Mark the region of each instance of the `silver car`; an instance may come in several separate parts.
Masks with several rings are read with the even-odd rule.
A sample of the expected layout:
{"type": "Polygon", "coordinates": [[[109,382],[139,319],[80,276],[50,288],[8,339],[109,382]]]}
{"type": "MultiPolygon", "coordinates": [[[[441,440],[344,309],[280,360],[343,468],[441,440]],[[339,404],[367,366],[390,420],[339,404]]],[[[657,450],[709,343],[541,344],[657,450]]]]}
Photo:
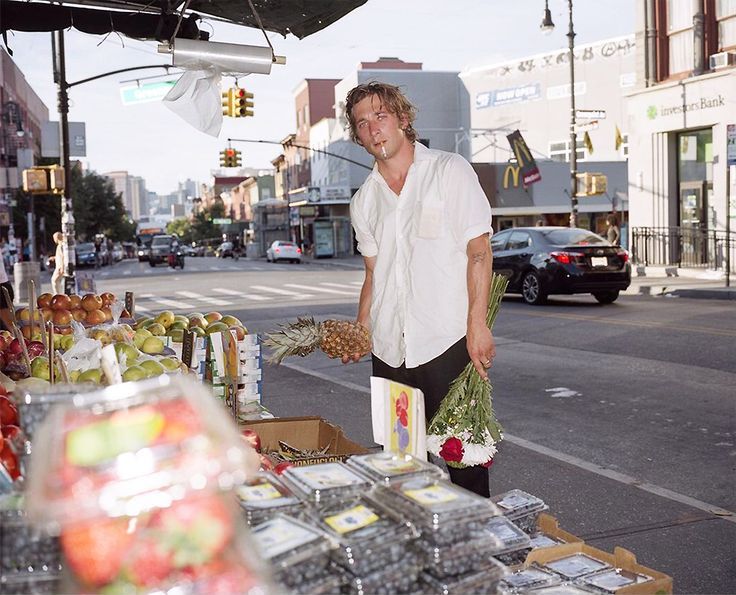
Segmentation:
{"type": "Polygon", "coordinates": [[[287,241],[274,241],[268,249],[266,257],[268,262],[273,262],[275,263],[282,260],[293,262],[298,264],[301,263],[302,257],[302,253],[300,248],[295,243],[287,241]]]}

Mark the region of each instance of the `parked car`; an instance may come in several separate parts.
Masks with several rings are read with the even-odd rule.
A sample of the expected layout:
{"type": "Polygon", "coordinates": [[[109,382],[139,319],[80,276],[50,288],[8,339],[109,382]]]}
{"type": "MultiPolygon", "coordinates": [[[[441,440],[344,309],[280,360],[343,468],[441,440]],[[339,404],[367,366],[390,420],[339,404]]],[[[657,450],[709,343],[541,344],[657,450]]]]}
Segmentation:
{"type": "Polygon", "coordinates": [[[221,243],[218,247],[215,252],[215,256],[219,258],[233,257],[233,243],[228,241],[221,243]]]}
{"type": "Polygon", "coordinates": [[[173,236],[169,235],[155,235],[152,240],[148,255],[149,265],[154,268],[157,264],[167,263],[173,236]]]}
{"type": "Polygon", "coordinates": [[[507,229],[493,235],[491,239],[494,271],[509,278],[508,293],[521,293],[525,303],[542,305],[550,294],[571,294],[590,293],[602,304],[612,303],[618,298],[619,292],[627,289],[631,282],[631,266],[626,251],[589,230],[563,227],[532,227],[507,229]]]}
{"type": "Polygon", "coordinates": [[[76,263],[76,267],[91,266],[95,267],[96,261],[96,255],[94,243],[88,242],[84,243],[79,243],[75,245],[76,263]]]}
{"type": "Polygon", "coordinates": [[[281,260],[284,260],[296,263],[301,263],[302,255],[302,251],[295,243],[287,241],[274,241],[268,249],[266,255],[267,261],[276,263],[281,260]]]}

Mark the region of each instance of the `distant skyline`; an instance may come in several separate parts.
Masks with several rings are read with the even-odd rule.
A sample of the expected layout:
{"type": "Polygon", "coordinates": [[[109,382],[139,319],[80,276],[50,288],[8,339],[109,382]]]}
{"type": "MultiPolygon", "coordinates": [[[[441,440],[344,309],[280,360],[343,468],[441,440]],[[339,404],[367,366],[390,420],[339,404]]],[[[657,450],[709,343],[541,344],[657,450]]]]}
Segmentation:
{"type": "MultiPolygon", "coordinates": [[[[567,0],[550,0],[549,4],[556,27],[552,35],[545,35],[538,29],[543,16],[544,0],[526,0],[514,3],[484,0],[371,0],[328,28],[304,39],[268,34],[277,54],[287,56],[286,66],[274,65],[270,75],[251,75],[239,78],[239,84],[255,94],[255,118],[225,119],[218,139],[195,130],[160,102],[122,106],[119,89],[124,82],[157,75],[157,70],[123,73],[70,89],[70,121],[86,121],[87,157],[81,159],[92,169],[100,173],[123,170],[145,179],[147,188],[160,194],[172,193],[187,178],[207,183],[211,171],[219,166],[219,153],[226,145],[228,136],[279,141],[296,128],[292,92],[304,78],[344,78],[363,62],[389,56],[423,64],[425,70],[462,72],[466,68],[486,65],[567,46],[567,0]]],[[[71,30],[66,33],[67,79],[72,82],[110,70],[142,65],[170,63],[170,56],[157,53],[157,41],[142,42],[114,34],[96,37],[71,30]]],[[[48,106],[51,120],[56,120],[56,88],[52,81],[50,33],[17,33],[7,35],[13,58],[34,90],[48,106]]],[[[575,3],[576,44],[634,33],[634,0],[599,0],[575,3]]],[[[211,32],[211,41],[265,45],[263,34],[257,30],[205,20],[200,27],[211,32]]],[[[278,145],[241,145],[244,166],[261,169],[271,167],[270,161],[279,154],[278,145]]],[[[234,78],[223,78],[223,86],[231,86],[234,78]]]]}

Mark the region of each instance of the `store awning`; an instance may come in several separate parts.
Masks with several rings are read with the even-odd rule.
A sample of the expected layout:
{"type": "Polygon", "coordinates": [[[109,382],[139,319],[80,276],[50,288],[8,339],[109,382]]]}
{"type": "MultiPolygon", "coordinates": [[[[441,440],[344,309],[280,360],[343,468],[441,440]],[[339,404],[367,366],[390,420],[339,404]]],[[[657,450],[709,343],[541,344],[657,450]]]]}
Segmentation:
{"type": "MultiPolygon", "coordinates": [[[[257,28],[258,22],[246,0],[192,0],[188,2],[164,0],[154,2],[115,0],[77,0],[73,2],[52,2],[41,1],[29,2],[2,0],[0,4],[0,33],[4,34],[8,31],[26,31],[30,32],[53,31],[72,27],[85,33],[102,34],[114,31],[133,38],[169,40],[179,21],[178,11],[184,6],[188,8],[177,37],[206,39],[209,35],[198,30],[197,21],[200,16],[208,16],[235,24],[257,28]]],[[[326,28],[368,0],[253,0],[253,4],[265,29],[286,36],[289,32],[300,39],[326,28]]]]}

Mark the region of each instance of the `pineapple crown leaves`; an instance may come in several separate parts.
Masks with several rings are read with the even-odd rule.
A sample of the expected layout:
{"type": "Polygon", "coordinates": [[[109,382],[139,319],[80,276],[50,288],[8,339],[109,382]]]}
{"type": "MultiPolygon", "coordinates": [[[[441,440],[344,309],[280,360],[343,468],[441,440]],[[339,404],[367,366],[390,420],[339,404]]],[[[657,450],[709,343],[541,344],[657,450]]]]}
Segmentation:
{"type": "Polygon", "coordinates": [[[305,356],[313,352],[319,345],[323,333],[322,324],[315,321],[313,317],[298,317],[296,323],[284,325],[279,325],[280,330],[276,332],[267,334],[262,344],[272,349],[272,354],[268,361],[272,364],[279,364],[287,357],[293,355],[305,356]]]}

